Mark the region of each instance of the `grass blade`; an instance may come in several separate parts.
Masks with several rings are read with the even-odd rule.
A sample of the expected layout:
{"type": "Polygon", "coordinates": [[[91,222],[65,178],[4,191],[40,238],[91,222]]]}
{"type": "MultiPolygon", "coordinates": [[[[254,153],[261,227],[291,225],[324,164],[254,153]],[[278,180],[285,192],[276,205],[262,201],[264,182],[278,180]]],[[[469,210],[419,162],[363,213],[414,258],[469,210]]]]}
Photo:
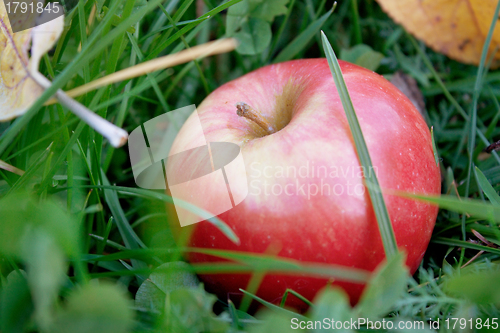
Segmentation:
{"type": "Polygon", "coordinates": [[[18,175],[21,176],[24,174],[24,171],[17,168],[16,167],[9,164],[1,160],[0,161],[0,169],[5,169],[3,170],[9,171],[18,175]]]}
{"type": "Polygon", "coordinates": [[[58,91],[65,84],[82,68],[94,57],[108,46],[119,35],[127,30],[132,25],[147,13],[153,10],[161,0],[152,0],[144,7],[123,21],[114,29],[101,39],[99,39],[106,25],[110,24],[112,19],[120,4],[120,1],[115,1],[108,11],[104,19],[93,32],[87,43],[78,54],[74,57],[72,61],[53,81],[51,86],[45,90],[41,96],[36,100],[23,116],[17,118],[11,126],[0,137],[0,155],[4,152],[22,128],[24,128],[46,101],[58,91]]]}
{"type": "MultiPolygon", "coordinates": [[[[371,170],[372,166],[371,160],[361,128],[359,123],[351,100],[337,59],[333,50],[325,34],[321,32],[324,50],[342,103],[354,140],[358,156],[363,167],[367,170],[371,170]]],[[[371,201],[374,209],[387,258],[394,256],[397,252],[397,246],[391,222],[377,178],[373,172],[366,176],[365,182],[371,186],[367,186],[371,201]]]]}
{"type": "Polygon", "coordinates": [[[437,149],[434,136],[434,131],[433,127],[431,127],[431,131],[432,145],[434,158],[437,166],[439,167],[439,158],[437,149]]]}
{"type": "Polygon", "coordinates": [[[200,17],[194,22],[189,24],[177,32],[165,41],[156,46],[155,49],[150,52],[148,56],[145,60],[150,60],[156,57],[167,47],[174,41],[179,38],[187,32],[192,29],[205,19],[208,19],[231,6],[243,0],[231,0],[216,7],[208,12],[204,14],[200,17]]]}
{"type": "Polygon", "coordinates": [[[216,257],[233,262],[223,263],[203,263],[192,265],[196,272],[211,273],[224,273],[228,271],[242,273],[252,272],[262,269],[262,267],[268,267],[267,274],[305,274],[311,276],[361,283],[365,283],[369,281],[371,273],[365,270],[337,265],[311,262],[301,262],[297,260],[261,254],[224,250],[201,248],[184,248],[169,249],[151,248],[147,249],[125,250],[106,255],[87,254],[84,260],[91,261],[113,261],[123,259],[133,259],[144,260],[154,256],[179,253],[198,253],[216,257]],[[234,263],[238,263],[235,267],[234,263]]]}
{"type": "MultiPolygon", "coordinates": [[[[500,10],[500,0],[497,4],[490,27],[488,34],[484,43],[480,61],[476,76],[476,80],[474,88],[472,107],[469,123],[468,122],[469,128],[468,147],[469,157],[466,182],[465,191],[465,196],[468,197],[469,193],[472,171],[474,167],[474,154],[476,135],[477,130],[476,126],[477,122],[477,107],[483,78],[484,80],[484,66],[494,30],[500,10]]],[[[462,218],[462,234],[463,240],[466,240],[465,219],[465,215],[462,218]]]]}
{"type": "MultiPolygon", "coordinates": [[[[238,237],[228,225],[217,217],[206,211],[196,206],[184,201],[177,199],[175,204],[196,214],[214,225],[235,244],[241,243],[238,237]]],[[[174,203],[172,197],[160,192],[149,190],[129,187],[115,186],[111,186],[108,184],[100,186],[85,185],[83,186],[75,186],[75,188],[97,188],[107,190],[112,190],[126,194],[133,194],[163,201],[169,203],[174,203]]]]}
{"type": "MultiPolygon", "coordinates": [[[[449,87],[453,84],[448,84],[448,88],[444,83],[440,76],[437,72],[430,60],[423,50],[419,46],[415,38],[408,33],[406,35],[408,39],[412,44],[417,52],[421,57],[424,64],[427,68],[429,70],[441,91],[447,99],[454,107],[461,116],[467,121],[470,121],[469,116],[462,107],[457,101],[451,94],[449,87]]],[[[477,134],[486,147],[490,144],[486,137],[481,130],[477,130],[477,134]]],[[[492,153],[496,160],[500,163],[500,159],[497,152],[493,151],[492,153]]],[[[480,118],[477,122],[481,123],[480,118]]],[[[436,91],[438,90],[436,87],[436,91]]],[[[496,78],[492,79],[495,80],[496,78]]]]}
{"type": "Polygon", "coordinates": [[[290,311],[278,306],[266,301],[259,297],[242,289],[239,290],[242,292],[247,296],[267,307],[269,309],[279,313],[291,314],[294,317],[299,318],[304,321],[308,321],[309,319],[308,318],[296,313],[290,311]]]}
{"type": "Polygon", "coordinates": [[[492,253],[498,255],[500,255],[500,249],[486,246],[469,242],[456,239],[453,239],[441,237],[436,237],[431,240],[432,243],[453,246],[468,249],[476,250],[481,251],[492,253]]]}
{"type": "MultiPolygon", "coordinates": [[[[169,29],[173,28],[174,26],[175,25],[168,25],[148,33],[140,38],[139,42],[141,43],[148,39],[149,38],[154,36],[157,34],[169,29]]],[[[178,22],[175,26],[177,26],[177,27],[182,26],[193,23],[200,23],[202,22],[206,19],[204,18],[200,19],[189,20],[180,22],[178,22]]]]}
{"type": "Polygon", "coordinates": [[[52,149],[53,141],[32,163],[29,169],[27,169],[19,179],[12,186],[7,193],[8,194],[12,193],[24,186],[32,177],[34,177],[39,168],[42,166],[51,152],[51,147],[52,149]]]}
{"type": "Polygon", "coordinates": [[[434,195],[421,195],[398,191],[390,190],[385,190],[385,192],[390,194],[414,199],[439,205],[439,207],[451,211],[469,215],[476,218],[494,221],[495,223],[500,224],[500,208],[484,201],[465,198],[460,198],[450,195],[432,196],[434,195]]]}
{"type": "Polygon", "coordinates": [[[475,169],[476,177],[480,187],[484,193],[488,198],[492,204],[500,206],[500,197],[498,194],[491,185],[485,176],[480,169],[476,166],[475,169]]]}
{"type": "MultiPolygon", "coordinates": [[[[108,205],[112,213],[124,242],[127,248],[131,249],[146,248],[146,246],[131,227],[119,202],[117,192],[110,189],[105,189],[104,194],[108,205]]],[[[109,186],[110,188],[110,184],[105,174],[102,173],[103,184],[109,186]]]]}
{"type": "MultiPolygon", "coordinates": [[[[127,80],[153,72],[188,62],[197,59],[221,53],[230,52],[236,48],[236,40],[232,39],[220,39],[182,51],[178,53],[172,54],[142,63],[113,73],[67,92],[67,96],[75,97],[99,88],[105,86],[122,81],[127,80]]],[[[56,100],[50,100],[45,104],[50,104],[56,100]]]]}
{"type": "MultiPolygon", "coordinates": [[[[104,194],[108,205],[113,216],[119,231],[127,248],[131,249],[146,248],[146,246],[131,227],[129,222],[120,204],[118,197],[117,192],[112,190],[104,190],[104,194]]],[[[143,269],[148,267],[145,262],[138,260],[132,259],[131,262],[134,269],[143,269]]],[[[110,186],[109,182],[103,171],[102,173],[102,179],[104,184],[110,186]]],[[[138,279],[144,281],[147,277],[147,276],[138,274],[138,279]]]]}
{"type": "Polygon", "coordinates": [[[326,13],[318,19],[312,23],[300,34],[281,51],[276,57],[272,63],[276,63],[286,61],[291,59],[297,54],[304,49],[309,42],[314,36],[333,12],[337,6],[335,2],[331,10],[326,13]]]}

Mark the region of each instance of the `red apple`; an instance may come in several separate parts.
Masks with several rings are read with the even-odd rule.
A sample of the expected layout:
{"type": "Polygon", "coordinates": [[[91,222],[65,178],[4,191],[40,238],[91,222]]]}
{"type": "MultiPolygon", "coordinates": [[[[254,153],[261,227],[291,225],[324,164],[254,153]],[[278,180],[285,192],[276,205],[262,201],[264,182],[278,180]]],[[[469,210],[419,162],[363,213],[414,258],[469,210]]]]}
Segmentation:
{"type": "MultiPolygon", "coordinates": [[[[264,67],[223,85],[207,97],[197,109],[207,142],[231,142],[241,147],[246,173],[231,184],[231,192],[242,195],[248,188],[248,196],[233,208],[217,216],[229,225],[241,241],[240,245],[234,244],[211,223],[204,221],[185,228],[193,228],[189,246],[196,247],[262,253],[272,245],[280,248],[278,256],[302,261],[341,265],[372,271],[385,257],[378,227],[367,189],[363,186],[363,176],[368,172],[375,172],[382,188],[422,194],[440,194],[440,173],[434,159],[430,133],[425,121],[409,100],[388,81],[376,73],[340,60],[340,65],[367,144],[374,168],[366,171],[361,168],[349,126],[326,59],[308,59],[281,63],[264,67]]],[[[415,272],[425,253],[435,222],[438,208],[429,204],[387,194],[384,198],[389,212],[398,246],[407,253],[407,264],[411,272],[415,272]]],[[[270,302],[278,302],[289,287],[310,300],[327,283],[326,279],[311,277],[267,274],[256,295],[270,302]]],[[[200,276],[206,287],[223,299],[240,293],[239,288],[247,288],[249,274],[209,274],[200,276]]],[[[181,129],[173,145],[173,151],[182,151],[193,146],[197,139],[193,126],[194,114],[181,129]]],[[[226,194],[227,189],[206,188],[195,193],[184,193],[183,197],[197,195],[215,203],[226,194]]],[[[359,298],[364,286],[344,281],[334,281],[346,290],[353,305],[359,298]]],[[[188,259],[193,263],[218,262],[223,260],[200,254],[191,254],[188,259]]],[[[192,172],[192,166],[166,170],[186,180],[192,172]]],[[[302,309],[306,306],[291,295],[286,304],[302,309]]]]}

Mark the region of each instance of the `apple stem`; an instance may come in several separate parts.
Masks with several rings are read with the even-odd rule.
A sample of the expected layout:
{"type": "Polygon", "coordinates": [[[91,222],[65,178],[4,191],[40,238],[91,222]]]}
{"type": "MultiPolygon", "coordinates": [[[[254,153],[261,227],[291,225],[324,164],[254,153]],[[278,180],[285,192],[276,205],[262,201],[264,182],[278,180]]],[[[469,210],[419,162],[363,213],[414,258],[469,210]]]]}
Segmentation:
{"type": "Polygon", "coordinates": [[[237,112],[237,116],[244,117],[254,122],[267,132],[268,134],[272,134],[276,132],[276,129],[271,125],[269,123],[262,115],[245,102],[240,102],[236,104],[237,112]]]}

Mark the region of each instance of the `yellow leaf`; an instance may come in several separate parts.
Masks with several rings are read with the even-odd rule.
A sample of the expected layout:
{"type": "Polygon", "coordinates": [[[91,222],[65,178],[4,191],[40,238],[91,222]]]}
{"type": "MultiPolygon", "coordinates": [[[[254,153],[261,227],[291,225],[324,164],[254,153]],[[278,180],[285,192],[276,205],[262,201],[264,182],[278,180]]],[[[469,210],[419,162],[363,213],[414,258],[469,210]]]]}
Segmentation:
{"type": "Polygon", "coordinates": [[[64,17],[62,16],[36,27],[15,33],[12,30],[3,1],[0,1],[0,121],[6,121],[23,114],[42,93],[44,89],[33,80],[33,73],[38,71],[39,63],[42,56],[52,48],[62,32],[64,24],[64,17]],[[32,59],[30,60],[28,54],[32,42],[34,47],[31,47],[32,59]]]}
{"type": "MultiPolygon", "coordinates": [[[[483,46],[490,27],[498,0],[377,0],[384,11],[409,32],[419,38],[436,51],[443,53],[451,58],[464,63],[473,64],[479,64],[483,46]]],[[[490,56],[500,44],[500,28],[497,23],[489,50],[490,56]]],[[[500,52],[496,52],[492,64],[492,68],[500,67],[500,52]]]]}
{"type": "MultiPolygon", "coordinates": [[[[21,17],[15,18],[7,15],[3,1],[0,1],[0,121],[6,121],[25,113],[43,91],[51,86],[51,82],[38,71],[40,60],[55,44],[64,29],[64,15],[50,20],[50,12],[41,14],[40,21],[45,23],[26,30],[21,30],[27,24],[27,20],[33,20],[35,16],[31,15],[27,18],[21,17]],[[31,45],[31,60],[27,54],[31,45]],[[11,28],[9,17],[14,22],[11,28]],[[13,29],[20,32],[13,33],[13,29]]],[[[128,137],[127,132],[94,113],[81,104],[67,96],[62,90],[58,90],[56,94],[59,101],[102,135],[107,138],[114,147],[119,147],[125,143],[128,137]]]]}
{"type": "MultiPolygon", "coordinates": [[[[64,17],[60,16],[55,19],[49,21],[50,16],[40,18],[40,22],[48,22],[23,31],[15,24],[21,24],[24,28],[27,18],[14,19],[14,30],[9,26],[9,18],[6,13],[4,3],[0,1],[0,121],[6,121],[23,114],[42,93],[44,89],[48,89],[52,83],[38,71],[40,60],[54,45],[62,32],[64,25],[64,17]],[[31,59],[28,57],[31,42],[31,59]],[[14,34],[13,31],[21,31],[14,34]]],[[[125,70],[119,71],[91,83],[78,90],[80,92],[85,89],[90,90],[98,87],[141,75],[195,59],[201,57],[231,51],[236,47],[236,42],[231,39],[226,39],[199,46],[171,55],[149,61],[125,70]]],[[[127,132],[91,111],[85,106],[74,100],[60,89],[54,94],[57,100],[109,141],[113,147],[121,147],[127,140],[128,136],[127,132]]]]}

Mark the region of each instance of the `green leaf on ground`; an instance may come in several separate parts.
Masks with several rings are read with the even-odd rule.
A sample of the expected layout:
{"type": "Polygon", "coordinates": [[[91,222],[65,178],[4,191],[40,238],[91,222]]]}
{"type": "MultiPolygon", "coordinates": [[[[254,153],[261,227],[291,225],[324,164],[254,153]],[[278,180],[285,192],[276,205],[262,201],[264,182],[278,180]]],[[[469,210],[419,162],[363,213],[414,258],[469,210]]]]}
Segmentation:
{"type": "Polygon", "coordinates": [[[287,10],[286,5],[289,0],[243,0],[229,8],[226,23],[226,35],[229,37],[234,37],[238,39],[239,45],[236,51],[242,54],[249,55],[254,55],[263,52],[269,45],[272,37],[271,24],[276,16],[286,14],[287,10]]]}
{"type": "Polygon", "coordinates": [[[66,214],[58,204],[50,200],[42,201],[37,200],[30,195],[24,192],[18,192],[3,198],[0,202],[0,253],[17,257],[21,257],[22,247],[22,237],[30,230],[34,228],[38,228],[54,239],[54,242],[60,246],[68,255],[76,254],[78,250],[78,238],[77,234],[78,230],[76,223],[66,214]]]}
{"type": "Polygon", "coordinates": [[[4,332],[21,333],[26,331],[26,326],[29,325],[31,316],[33,311],[33,305],[29,287],[25,275],[23,271],[13,271],[7,276],[6,283],[0,291],[0,331],[4,332]]]}
{"type": "Polygon", "coordinates": [[[293,40],[277,55],[273,61],[273,63],[276,63],[285,61],[290,60],[301,51],[305,48],[310,41],[320,29],[336,8],[335,5],[332,9],[319,18],[313,22],[293,40]]]}
{"type": "Polygon", "coordinates": [[[262,52],[269,44],[271,40],[272,35],[271,28],[269,23],[261,19],[255,18],[249,18],[247,22],[243,23],[242,27],[240,31],[234,34],[234,37],[238,39],[239,44],[236,50],[240,53],[248,55],[258,54],[262,52]]]}
{"type": "Polygon", "coordinates": [[[250,8],[251,16],[262,19],[269,22],[273,22],[275,16],[284,15],[287,11],[287,6],[288,0],[249,0],[250,4],[250,8]]]}
{"type": "Polygon", "coordinates": [[[471,272],[451,278],[445,285],[445,290],[452,295],[461,297],[469,300],[475,303],[482,304],[500,304],[500,271],[487,271],[483,272],[471,272]]]}
{"type": "Polygon", "coordinates": [[[384,56],[383,54],[375,51],[369,46],[364,44],[358,44],[351,48],[347,49],[342,49],[340,55],[340,59],[344,60],[368,69],[374,71],[378,68],[384,56]]]}
{"type": "Polygon", "coordinates": [[[157,268],[155,270],[141,286],[137,292],[135,302],[136,306],[143,309],[156,312],[161,312],[164,310],[166,295],[177,289],[186,288],[196,288],[199,284],[197,277],[189,269],[189,265],[184,262],[170,262],[161,265],[157,268]]]}
{"type": "Polygon", "coordinates": [[[204,332],[211,332],[216,333],[221,332],[226,332],[229,324],[220,320],[213,314],[212,309],[214,304],[217,299],[216,296],[209,294],[204,290],[201,284],[197,289],[189,288],[183,288],[174,290],[168,294],[165,303],[164,332],[187,332],[191,333],[204,332]]]}
{"type": "MultiPolygon", "coordinates": [[[[337,287],[328,286],[317,294],[314,302],[315,306],[311,314],[311,320],[316,321],[322,321],[324,330],[335,329],[335,322],[341,321],[344,322],[350,322],[351,319],[356,317],[349,303],[349,299],[345,291],[337,287]]],[[[347,328],[343,332],[353,332],[355,331],[347,328]]]]}
{"type": "MultiPolygon", "coordinates": [[[[289,313],[283,312],[278,313],[271,310],[267,310],[260,314],[256,317],[262,322],[250,327],[248,333],[279,333],[306,332],[306,330],[300,328],[301,321],[305,321],[297,317],[293,317],[293,313],[289,313]]],[[[302,323],[302,327],[304,327],[304,323],[302,323]]]]}
{"type": "Polygon", "coordinates": [[[402,296],[407,285],[408,274],[408,270],[405,264],[406,256],[399,252],[388,261],[381,263],[374,272],[374,275],[367,285],[356,308],[363,318],[378,318],[387,314],[395,304],[398,299],[402,296]]]}
{"type": "Polygon", "coordinates": [[[49,326],[53,319],[52,309],[56,303],[60,288],[66,278],[67,262],[63,252],[57,243],[55,238],[40,228],[29,228],[23,237],[21,242],[22,246],[22,257],[27,267],[27,272],[28,282],[30,287],[35,308],[34,318],[41,329],[46,330],[49,326]]]}
{"type": "Polygon", "coordinates": [[[102,283],[100,284],[88,284],[73,292],[68,298],[66,307],[60,312],[51,328],[50,332],[59,333],[65,333],[69,332],[76,333],[123,333],[130,332],[133,326],[133,319],[134,315],[131,302],[120,288],[114,285],[102,283]]]}

